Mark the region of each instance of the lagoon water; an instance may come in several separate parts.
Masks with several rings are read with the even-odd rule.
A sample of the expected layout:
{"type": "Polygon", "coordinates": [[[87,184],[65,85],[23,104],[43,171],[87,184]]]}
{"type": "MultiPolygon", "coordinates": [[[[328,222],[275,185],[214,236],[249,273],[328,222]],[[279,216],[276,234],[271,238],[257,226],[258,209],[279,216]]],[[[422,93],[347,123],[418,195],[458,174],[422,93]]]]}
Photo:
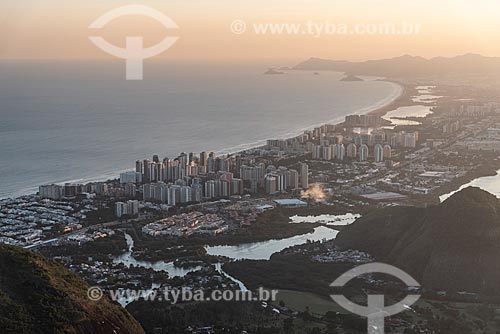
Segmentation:
{"type": "Polygon", "coordinates": [[[154,154],[172,157],[183,151],[190,152],[211,151],[227,153],[262,144],[269,138],[288,137],[312,126],[341,119],[349,113],[361,113],[390,102],[401,93],[401,88],[393,83],[371,80],[360,82],[341,82],[342,73],[322,72],[319,76],[309,72],[292,71],[283,75],[263,75],[266,68],[277,64],[241,64],[207,65],[149,61],[145,63],[144,81],[124,81],[124,63],[120,61],[107,62],[41,63],[1,61],[0,66],[0,198],[35,192],[40,184],[101,180],[116,176],[122,170],[133,169],[135,160],[149,158],[154,154]]]}
{"type": "Polygon", "coordinates": [[[437,99],[438,99],[444,96],[433,95],[433,90],[436,86],[417,86],[415,88],[418,94],[411,98],[413,102],[420,103],[425,103],[423,104],[419,104],[399,107],[386,113],[383,117],[385,119],[391,121],[393,125],[419,125],[421,122],[401,118],[414,117],[426,117],[427,115],[432,113],[432,108],[435,104],[437,99]]]}
{"type": "MultiPolygon", "coordinates": [[[[278,240],[270,240],[233,246],[220,246],[206,247],[208,255],[219,255],[228,257],[234,260],[248,259],[259,260],[266,260],[270,259],[271,255],[286,248],[306,243],[308,240],[315,241],[336,239],[338,231],[322,226],[314,228],[314,232],[278,240]]],[[[133,266],[153,269],[155,271],[163,271],[168,273],[170,277],[178,276],[183,277],[191,272],[201,269],[201,267],[183,268],[176,267],[173,262],[158,261],[154,262],[137,260],[133,256],[134,239],[127,233],[125,233],[125,238],[127,242],[128,251],[121,255],[114,258],[113,261],[116,264],[122,264],[128,267],[133,266]]],[[[247,288],[243,282],[223,271],[221,263],[215,263],[215,270],[237,284],[240,290],[247,291],[247,288]]],[[[118,301],[124,307],[134,300],[125,296],[118,301]]],[[[159,288],[158,284],[153,283],[153,286],[146,293],[146,295],[152,292],[154,289],[159,288]]]]}
{"type": "Polygon", "coordinates": [[[160,261],[154,262],[138,260],[133,257],[134,240],[129,234],[125,233],[125,237],[127,244],[128,248],[127,252],[121,255],[114,258],[113,261],[116,264],[122,264],[128,267],[132,266],[137,267],[149,268],[155,271],[163,271],[168,273],[172,277],[178,276],[183,277],[190,272],[201,269],[201,267],[188,268],[176,267],[173,261],[171,262],[160,261]]]}
{"type": "Polygon", "coordinates": [[[431,113],[432,113],[430,106],[422,105],[413,105],[411,106],[403,106],[396,109],[388,112],[383,118],[390,121],[394,125],[418,125],[421,123],[413,120],[403,119],[400,118],[415,117],[424,117],[431,113]]]}
{"type": "Polygon", "coordinates": [[[289,238],[277,240],[271,240],[260,242],[236,245],[237,246],[214,246],[206,247],[207,252],[209,255],[220,256],[225,256],[237,260],[247,259],[252,260],[269,260],[272,254],[279,252],[289,247],[304,244],[309,240],[311,241],[330,240],[335,239],[338,233],[339,232],[324,226],[320,226],[315,228],[313,233],[311,233],[295,236],[289,238]]]}
{"type": "Polygon", "coordinates": [[[479,177],[466,184],[463,185],[456,190],[444,195],[440,196],[440,201],[442,202],[457,192],[461,190],[470,186],[474,187],[478,187],[494,195],[500,199],[500,170],[498,170],[496,175],[494,176],[479,177]]]}
{"type": "Polygon", "coordinates": [[[362,216],[359,214],[348,213],[344,214],[337,214],[339,215],[326,214],[314,216],[299,216],[297,215],[290,217],[290,223],[318,223],[327,225],[338,226],[344,226],[349,225],[355,222],[355,221],[362,216]]]}

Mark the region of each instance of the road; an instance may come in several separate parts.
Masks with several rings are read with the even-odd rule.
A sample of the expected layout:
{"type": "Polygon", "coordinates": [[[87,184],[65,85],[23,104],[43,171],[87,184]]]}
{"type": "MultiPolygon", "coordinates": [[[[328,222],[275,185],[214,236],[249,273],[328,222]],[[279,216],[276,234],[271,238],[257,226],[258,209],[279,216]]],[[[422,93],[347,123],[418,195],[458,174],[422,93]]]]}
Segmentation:
{"type": "Polygon", "coordinates": [[[55,238],[43,241],[24,247],[26,249],[36,249],[43,246],[65,239],[78,234],[85,233],[92,229],[99,228],[106,228],[128,223],[133,223],[142,220],[142,216],[141,218],[137,218],[125,221],[114,221],[105,223],[101,223],[88,226],[59,236],[55,238]]]}

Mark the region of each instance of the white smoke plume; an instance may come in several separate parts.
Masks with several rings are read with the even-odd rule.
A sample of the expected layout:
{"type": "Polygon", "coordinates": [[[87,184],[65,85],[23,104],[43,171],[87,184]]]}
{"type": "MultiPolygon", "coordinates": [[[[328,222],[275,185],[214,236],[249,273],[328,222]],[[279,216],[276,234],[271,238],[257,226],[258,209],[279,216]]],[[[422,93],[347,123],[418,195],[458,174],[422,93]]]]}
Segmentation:
{"type": "Polygon", "coordinates": [[[316,202],[323,202],[327,199],[327,195],[321,186],[317,184],[314,184],[309,187],[309,189],[301,191],[301,197],[304,198],[312,199],[316,202]]]}

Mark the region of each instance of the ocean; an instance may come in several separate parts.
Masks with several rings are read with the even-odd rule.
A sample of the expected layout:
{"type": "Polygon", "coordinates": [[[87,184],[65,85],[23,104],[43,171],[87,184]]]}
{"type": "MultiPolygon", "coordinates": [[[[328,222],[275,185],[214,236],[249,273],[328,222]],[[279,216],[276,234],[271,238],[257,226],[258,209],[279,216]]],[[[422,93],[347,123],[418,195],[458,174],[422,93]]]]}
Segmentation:
{"type": "Polygon", "coordinates": [[[146,61],[143,81],[124,81],[124,63],[120,61],[106,62],[27,62],[1,61],[0,67],[0,198],[17,196],[36,192],[40,184],[95,181],[117,176],[121,171],[133,169],[137,159],[151,158],[153,154],[175,158],[179,152],[215,151],[221,154],[233,152],[264,144],[266,139],[290,137],[316,125],[339,121],[347,114],[365,112],[388,103],[401,94],[401,87],[393,83],[367,78],[362,82],[342,82],[342,73],[320,72],[318,76],[310,72],[291,71],[282,75],[264,75],[267,66],[258,63],[196,64],[146,61]]]}

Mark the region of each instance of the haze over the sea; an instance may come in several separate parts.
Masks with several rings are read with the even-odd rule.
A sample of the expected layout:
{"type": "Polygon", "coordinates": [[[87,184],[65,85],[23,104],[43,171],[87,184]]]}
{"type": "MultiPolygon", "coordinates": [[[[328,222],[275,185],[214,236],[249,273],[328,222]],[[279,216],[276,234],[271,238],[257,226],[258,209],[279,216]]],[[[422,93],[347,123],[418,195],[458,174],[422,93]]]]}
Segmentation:
{"type": "Polygon", "coordinates": [[[361,82],[341,82],[342,73],[324,72],[314,76],[312,72],[292,72],[282,75],[263,75],[266,67],[261,64],[203,65],[150,62],[145,63],[144,81],[127,81],[123,79],[124,62],[68,62],[56,63],[0,62],[0,198],[35,192],[40,184],[96,180],[117,176],[120,171],[134,168],[135,159],[151,158],[152,154],[174,157],[181,151],[191,152],[212,151],[227,153],[262,144],[266,139],[292,136],[311,126],[340,120],[347,114],[366,111],[388,103],[400,94],[402,88],[392,83],[372,80],[361,82]]]}

